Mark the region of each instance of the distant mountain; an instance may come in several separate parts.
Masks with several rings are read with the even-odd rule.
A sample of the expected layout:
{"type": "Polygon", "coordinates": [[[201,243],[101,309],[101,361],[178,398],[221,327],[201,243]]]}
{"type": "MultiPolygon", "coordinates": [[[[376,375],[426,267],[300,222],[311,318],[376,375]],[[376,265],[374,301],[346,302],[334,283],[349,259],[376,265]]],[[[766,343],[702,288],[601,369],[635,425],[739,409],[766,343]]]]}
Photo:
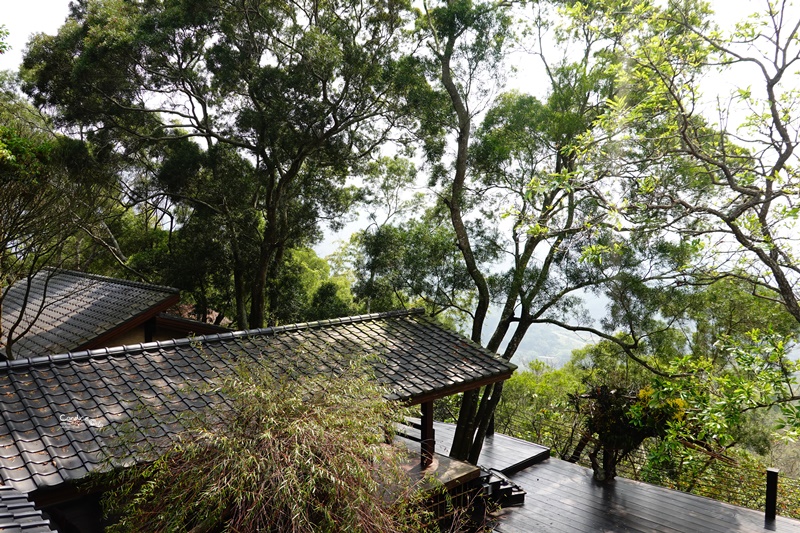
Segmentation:
{"type": "MultiPolygon", "coordinates": [[[[560,367],[569,361],[573,350],[577,349],[596,342],[592,335],[574,333],[550,324],[535,324],[530,326],[520,346],[511,361],[523,370],[530,361],[537,359],[542,360],[555,367],[560,367]]],[[[488,341],[488,337],[494,330],[499,319],[500,311],[499,307],[493,305],[488,315],[484,327],[484,344],[488,341]]],[[[507,334],[506,339],[510,338],[513,333],[513,329],[507,334]]],[[[505,347],[505,342],[501,347],[500,353],[505,347]]]]}
{"type": "Polygon", "coordinates": [[[530,327],[522,343],[511,361],[521,368],[525,368],[530,361],[539,359],[555,367],[561,367],[570,360],[573,350],[583,347],[594,342],[592,336],[585,334],[579,334],[565,330],[556,326],[545,324],[535,324],[530,327]]]}

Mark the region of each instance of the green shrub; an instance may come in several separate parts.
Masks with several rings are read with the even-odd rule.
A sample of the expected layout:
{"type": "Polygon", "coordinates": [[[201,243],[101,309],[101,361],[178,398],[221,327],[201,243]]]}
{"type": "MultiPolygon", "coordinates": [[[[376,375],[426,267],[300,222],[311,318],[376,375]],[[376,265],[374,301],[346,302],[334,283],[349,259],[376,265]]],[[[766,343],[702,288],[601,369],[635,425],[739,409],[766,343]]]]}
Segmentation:
{"type": "MultiPolygon", "coordinates": [[[[236,376],[223,380],[219,388],[206,392],[225,401],[214,412],[191,418],[177,440],[149,464],[114,470],[110,475],[117,487],[103,498],[109,515],[119,518],[110,531],[192,531],[196,533],[215,531],[334,531],[389,532],[424,531],[430,527],[431,516],[420,509],[420,499],[401,467],[405,455],[386,443],[386,428],[392,428],[400,407],[383,399],[381,391],[355,365],[338,376],[277,380],[266,371],[240,370],[236,376]]],[[[124,448],[127,443],[120,441],[115,444],[124,448]]]]}

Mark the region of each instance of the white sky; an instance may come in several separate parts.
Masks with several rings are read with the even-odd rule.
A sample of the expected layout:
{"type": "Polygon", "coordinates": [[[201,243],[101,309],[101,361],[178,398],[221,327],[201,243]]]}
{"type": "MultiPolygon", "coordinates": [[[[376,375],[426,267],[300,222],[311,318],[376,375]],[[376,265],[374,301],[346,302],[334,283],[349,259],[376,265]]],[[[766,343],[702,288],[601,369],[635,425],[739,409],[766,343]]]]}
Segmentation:
{"type": "Polygon", "coordinates": [[[9,32],[8,44],[13,48],[5,54],[0,55],[0,70],[16,70],[21,62],[24,49],[29,38],[32,34],[44,32],[53,35],[63,23],[69,12],[69,0],[0,0],[0,25],[4,25],[9,32]]]}
{"type": "MultiPolygon", "coordinates": [[[[70,0],[0,0],[0,25],[4,25],[10,33],[8,41],[12,49],[4,55],[0,55],[0,70],[11,69],[16,69],[20,64],[25,45],[32,34],[42,32],[50,34],[54,34],[64,21],[69,11],[70,0]]],[[[767,0],[712,0],[712,5],[716,5],[717,19],[724,24],[728,24],[745,16],[764,4],[767,0]]]]}

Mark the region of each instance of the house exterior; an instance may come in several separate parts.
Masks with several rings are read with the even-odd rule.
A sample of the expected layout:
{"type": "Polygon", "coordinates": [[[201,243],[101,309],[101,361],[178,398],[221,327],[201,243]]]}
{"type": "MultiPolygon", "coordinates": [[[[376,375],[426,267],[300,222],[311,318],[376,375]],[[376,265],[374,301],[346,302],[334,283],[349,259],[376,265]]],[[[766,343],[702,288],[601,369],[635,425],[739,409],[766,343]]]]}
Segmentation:
{"type": "Polygon", "coordinates": [[[10,333],[12,359],[25,358],[182,337],[186,337],[189,333],[202,334],[227,330],[218,326],[166,316],[162,313],[179,302],[180,297],[178,289],[59,269],[43,269],[27,280],[22,280],[9,287],[2,301],[0,352],[5,354],[10,333]]]}
{"type": "Polygon", "coordinates": [[[0,423],[0,482],[28,495],[57,524],[89,531],[100,524],[77,523],[98,512],[96,502],[79,493],[79,483],[91,472],[108,466],[102,452],[125,422],[137,416],[137,424],[147,426],[147,434],[137,432],[138,444],[172,439],[182,430],[181,417],[184,413],[214,408],[214,398],[198,392],[205,386],[233,373],[239,366],[263,366],[278,377],[326,374],[334,379],[337,372],[353,358],[367,357],[374,377],[388,389],[387,398],[422,407],[423,421],[422,441],[433,445],[433,432],[426,433],[425,426],[432,423],[432,400],[507,379],[516,367],[461,336],[435,325],[420,310],[368,315],[280,327],[215,334],[187,339],[162,341],[0,362],[0,408],[5,415],[0,423]]]}

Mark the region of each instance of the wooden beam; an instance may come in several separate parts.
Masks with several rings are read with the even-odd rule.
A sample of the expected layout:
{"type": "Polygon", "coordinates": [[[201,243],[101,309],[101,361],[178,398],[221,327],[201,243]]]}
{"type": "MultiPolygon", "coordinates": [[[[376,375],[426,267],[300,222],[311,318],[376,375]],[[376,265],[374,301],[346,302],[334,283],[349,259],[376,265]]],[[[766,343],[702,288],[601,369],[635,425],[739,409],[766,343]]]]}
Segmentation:
{"type": "Polygon", "coordinates": [[[139,326],[143,326],[145,322],[180,302],[180,294],[172,294],[157,304],[141,312],[123,323],[118,325],[71,351],[75,352],[100,348],[107,347],[106,343],[115,337],[134,329],[139,326]]]}
{"type": "Polygon", "coordinates": [[[405,402],[405,405],[412,406],[424,403],[470,390],[475,389],[501,381],[509,379],[515,370],[510,370],[496,375],[473,381],[456,384],[442,387],[431,392],[414,396],[401,401],[405,402]]]}
{"type": "Polygon", "coordinates": [[[429,401],[421,404],[421,438],[420,442],[421,452],[421,466],[423,469],[427,467],[432,463],[435,450],[435,435],[433,425],[433,401],[429,401]]]}

